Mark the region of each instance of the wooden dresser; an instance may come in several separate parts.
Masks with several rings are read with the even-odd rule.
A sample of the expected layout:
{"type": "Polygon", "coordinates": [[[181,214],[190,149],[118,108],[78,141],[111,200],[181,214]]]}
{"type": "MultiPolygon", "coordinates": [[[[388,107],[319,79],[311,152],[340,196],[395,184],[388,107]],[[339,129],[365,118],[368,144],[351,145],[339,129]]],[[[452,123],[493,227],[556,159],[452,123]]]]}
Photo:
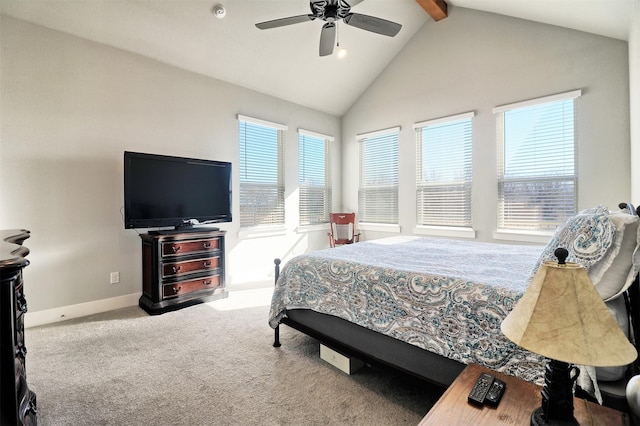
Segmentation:
{"type": "Polygon", "coordinates": [[[28,249],[21,245],[23,241],[30,237],[30,233],[26,230],[0,230],[0,425],[37,425],[36,410],[36,395],[28,388],[26,370],[26,355],[27,351],[24,336],[24,317],[27,310],[27,304],[23,289],[23,270],[30,262],[24,258],[30,253],[28,249]]]}
{"type": "Polygon", "coordinates": [[[142,234],[142,252],[143,292],[138,305],[150,314],[160,314],[195,304],[220,299],[228,296],[225,281],[225,231],[196,230],[188,232],[178,232],[150,234],[142,234]]]}

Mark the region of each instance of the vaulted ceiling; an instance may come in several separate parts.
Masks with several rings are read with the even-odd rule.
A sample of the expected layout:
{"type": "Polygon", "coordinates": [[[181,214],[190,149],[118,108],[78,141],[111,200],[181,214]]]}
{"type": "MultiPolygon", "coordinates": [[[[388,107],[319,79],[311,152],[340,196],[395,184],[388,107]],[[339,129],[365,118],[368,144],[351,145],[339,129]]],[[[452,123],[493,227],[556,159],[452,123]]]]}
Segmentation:
{"type": "MultiPolygon", "coordinates": [[[[338,116],[342,116],[379,74],[423,25],[439,25],[437,13],[442,13],[441,0],[363,0],[353,7],[353,12],[378,17],[402,24],[402,30],[393,38],[384,36],[339,23],[337,35],[340,46],[348,50],[348,56],[338,60],[336,48],[331,56],[319,57],[318,48],[323,21],[317,20],[266,30],[257,29],[255,23],[291,16],[310,13],[309,1],[302,0],[0,0],[0,13],[148,57],[168,64],[249,88],[338,116]],[[216,5],[224,6],[225,18],[217,18],[213,11],[216,5]]],[[[631,13],[635,0],[447,0],[448,12],[457,7],[476,9],[594,33],[624,40],[628,39],[631,13]]]]}

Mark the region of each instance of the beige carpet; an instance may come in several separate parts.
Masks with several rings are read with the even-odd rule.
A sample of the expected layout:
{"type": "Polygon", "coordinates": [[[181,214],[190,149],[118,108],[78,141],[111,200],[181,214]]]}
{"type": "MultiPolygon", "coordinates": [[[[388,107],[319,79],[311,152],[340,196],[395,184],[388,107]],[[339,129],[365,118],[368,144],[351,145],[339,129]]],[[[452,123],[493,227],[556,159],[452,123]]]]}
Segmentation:
{"type": "Polygon", "coordinates": [[[264,299],[264,289],[214,303],[199,305],[158,316],[150,316],[137,307],[133,307],[26,330],[27,358],[27,378],[31,388],[37,394],[38,422],[41,426],[54,425],[416,425],[441,394],[442,390],[393,372],[367,367],[350,376],[319,359],[319,343],[284,325],[281,330],[282,348],[272,348],[273,330],[267,325],[268,305],[259,301],[264,299]]]}

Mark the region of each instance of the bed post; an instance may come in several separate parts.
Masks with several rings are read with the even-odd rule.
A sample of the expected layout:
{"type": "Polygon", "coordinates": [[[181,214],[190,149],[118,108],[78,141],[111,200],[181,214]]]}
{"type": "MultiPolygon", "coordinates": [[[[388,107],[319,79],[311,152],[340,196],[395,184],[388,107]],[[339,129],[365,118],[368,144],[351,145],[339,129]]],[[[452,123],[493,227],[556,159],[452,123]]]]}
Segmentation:
{"type": "MultiPolygon", "coordinates": [[[[274,286],[277,281],[279,277],[280,271],[280,265],[281,261],[278,257],[274,259],[275,268],[275,272],[274,277],[275,275],[274,286]]],[[[280,347],[281,345],[279,338],[279,323],[274,330],[274,341],[273,346],[276,347],[280,347]]]]}

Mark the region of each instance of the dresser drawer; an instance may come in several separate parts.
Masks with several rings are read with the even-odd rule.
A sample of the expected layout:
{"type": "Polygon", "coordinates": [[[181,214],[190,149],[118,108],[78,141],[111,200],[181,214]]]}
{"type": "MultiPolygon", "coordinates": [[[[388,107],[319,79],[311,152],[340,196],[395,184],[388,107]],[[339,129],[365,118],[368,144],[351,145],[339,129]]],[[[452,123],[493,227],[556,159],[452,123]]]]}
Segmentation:
{"type": "Polygon", "coordinates": [[[163,258],[181,255],[205,252],[219,249],[220,245],[219,238],[211,238],[209,239],[181,241],[177,241],[163,242],[161,246],[161,255],[163,258]]]}
{"type": "Polygon", "coordinates": [[[216,287],[220,284],[220,274],[196,279],[180,281],[175,283],[163,285],[163,298],[171,298],[203,290],[209,290],[216,287]]]}
{"type": "Polygon", "coordinates": [[[218,268],[220,263],[220,257],[209,257],[207,258],[162,264],[162,279],[190,273],[200,272],[218,268]]]}

